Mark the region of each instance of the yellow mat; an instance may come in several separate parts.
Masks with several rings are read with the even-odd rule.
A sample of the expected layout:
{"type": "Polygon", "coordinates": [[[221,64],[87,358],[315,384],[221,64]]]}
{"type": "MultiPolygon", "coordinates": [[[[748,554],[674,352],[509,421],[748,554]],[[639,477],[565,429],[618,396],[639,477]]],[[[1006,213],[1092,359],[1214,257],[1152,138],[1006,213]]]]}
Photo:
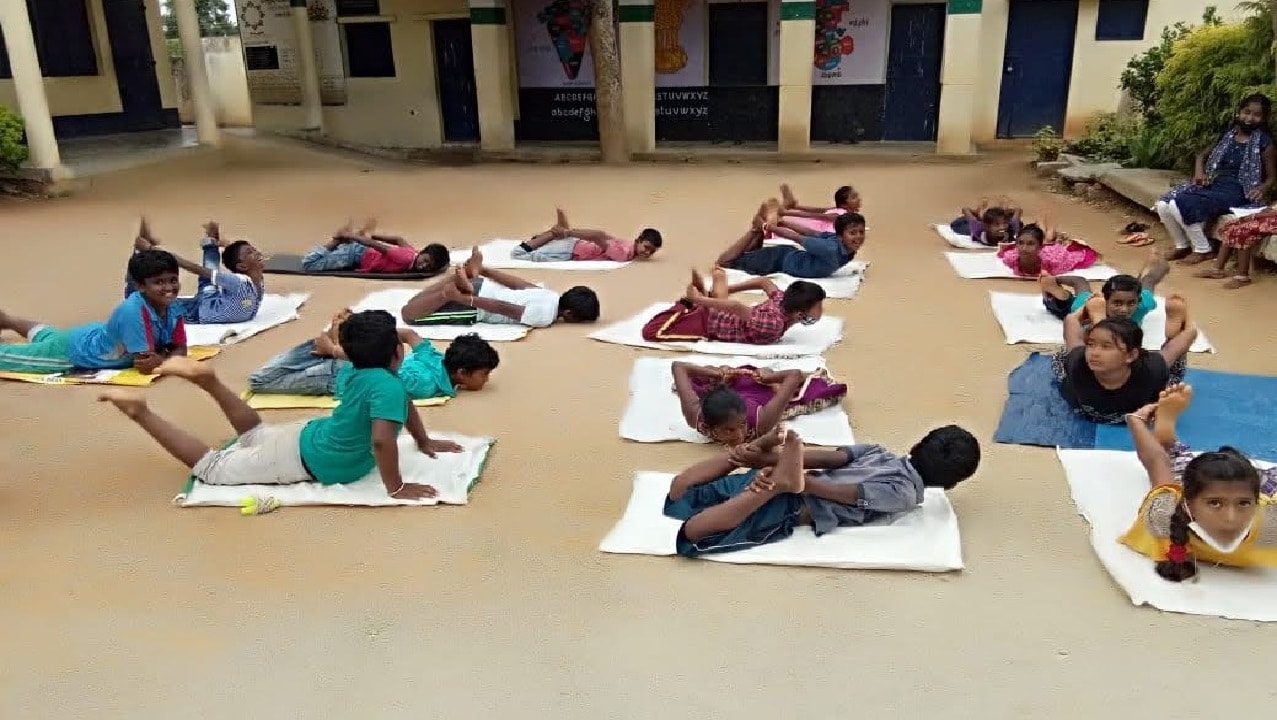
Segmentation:
{"type": "MultiPolygon", "coordinates": [[[[0,372],[0,380],[6,380],[45,385],[70,385],[101,384],[138,387],[148,386],[161,376],[153,374],[149,375],[143,374],[133,368],[121,370],[74,370],[63,373],[45,374],[0,372]]],[[[187,349],[188,357],[203,361],[218,355],[221,348],[205,346],[194,346],[187,349]]]]}
{"type": "MultiPolygon", "coordinates": [[[[256,394],[250,391],[245,391],[242,396],[249,406],[258,410],[297,409],[333,409],[340,403],[332,396],[316,396],[277,394],[256,394]]],[[[417,400],[412,403],[418,407],[440,406],[448,402],[449,397],[437,397],[417,400]]]]}

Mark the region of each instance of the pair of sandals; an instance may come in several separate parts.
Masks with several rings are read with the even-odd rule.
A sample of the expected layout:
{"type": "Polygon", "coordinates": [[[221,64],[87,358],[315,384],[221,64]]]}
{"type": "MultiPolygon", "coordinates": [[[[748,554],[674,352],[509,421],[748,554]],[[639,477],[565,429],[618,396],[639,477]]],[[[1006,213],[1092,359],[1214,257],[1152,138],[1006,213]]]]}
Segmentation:
{"type": "Polygon", "coordinates": [[[1140,222],[1131,222],[1121,230],[1124,237],[1116,241],[1118,244],[1127,245],[1133,247],[1144,247],[1155,244],[1156,240],[1151,237],[1148,233],[1148,225],[1140,222]]]}

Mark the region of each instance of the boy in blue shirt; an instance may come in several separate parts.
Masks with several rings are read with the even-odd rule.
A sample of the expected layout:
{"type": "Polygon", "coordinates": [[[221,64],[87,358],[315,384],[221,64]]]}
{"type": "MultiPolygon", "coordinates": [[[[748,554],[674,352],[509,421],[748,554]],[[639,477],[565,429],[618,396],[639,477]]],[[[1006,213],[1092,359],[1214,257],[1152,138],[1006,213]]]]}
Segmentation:
{"type": "MultiPolygon", "coordinates": [[[[198,276],[198,287],[195,296],[179,298],[175,305],[188,323],[205,324],[232,324],[248,322],[257,316],[264,296],[264,257],[254,246],[243,239],[226,244],[222,239],[218,222],[210,221],[204,225],[204,237],[200,242],[202,263],[198,264],[173,254],[180,268],[198,276]],[[226,270],[219,269],[222,264],[226,270]]],[[[160,250],[160,241],[152,235],[148,221],[143,217],[135,243],[135,251],[160,250]]],[[[136,284],[126,276],[125,297],[136,290],[136,284]]]]}
{"type": "Polygon", "coordinates": [[[405,501],[435,497],[438,491],[430,485],[406,483],[400,473],[398,443],[399,431],[406,427],[421,451],[432,458],[439,452],[459,452],[463,449],[454,442],[431,440],[415,407],[410,404],[404,384],[395,373],[404,356],[394,318],[383,310],[354,313],[340,328],[340,343],[354,370],[346,386],[343,401],[329,416],[288,424],[266,425],[258,413],[217,378],[212,367],[186,358],[171,358],[159,366],[157,373],[184,378],[211,395],[238,435],[229,446],[214,450],[178,426],[152,412],[139,391],[112,390],[101,393],[98,400],[110,402],[147,432],[171,455],[189,467],[194,478],[209,485],[286,484],[317,482],[327,485],[355,483],[376,468],[389,496],[405,501]]]}
{"type": "Polygon", "coordinates": [[[165,251],[148,250],[135,253],[128,263],[128,274],[137,287],[112,313],[106,322],[91,323],[63,330],[44,323],[17,318],[0,312],[0,330],[9,329],[27,337],[27,344],[0,344],[0,371],[23,373],[56,374],[78,369],[98,370],[135,368],[145,374],[152,373],[168,356],[185,355],[187,342],[183,317],[173,306],[179,292],[178,265],[173,256],[165,251]]]}
{"type": "Polygon", "coordinates": [[[857,213],[850,212],[836,217],[833,232],[817,232],[781,221],[779,225],[769,228],[775,235],[793,241],[802,247],[798,248],[788,245],[764,245],[764,228],[755,227],[718,257],[715,265],[759,276],[781,273],[797,278],[816,279],[829,277],[853,259],[865,241],[866,227],[864,217],[857,213]]]}

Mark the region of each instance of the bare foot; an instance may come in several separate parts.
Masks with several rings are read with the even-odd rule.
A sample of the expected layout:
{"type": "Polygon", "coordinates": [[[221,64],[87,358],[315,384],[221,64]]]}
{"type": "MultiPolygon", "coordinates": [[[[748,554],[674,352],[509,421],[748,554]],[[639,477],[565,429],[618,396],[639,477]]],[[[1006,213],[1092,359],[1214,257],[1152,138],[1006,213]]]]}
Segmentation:
{"type": "Polygon", "coordinates": [[[755,230],[764,230],[766,225],[767,203],[763,202],[759,207],[751,222],[751,227],[755,230]]]}
{"type": "Polygon", "coordinates": [[[783,209],[793,209],[797,204],[796,198],[788,184],[781,184],[780,187],[781,196],[782,196],[783,209]]]}
{"type": "Polygon", "coordinates": [[[172,376],[181,377],[196,384],[215,377],[213,367],[208,364],[186,356],[175,356],[165,359],[156,370],[156,374],[164,376],[172,376]]]}
{"type": "Polygon", "coordinates": [[[148,407],[143,393],[136,390],[114,389],[107,389],[100,392],[98,396],[98,402],[108,402],[115,406],[118,410],[131,419],[135,418],[147,411],[148,407]]]}
{"type": "Polygon", "coordinates": [[[481,274],[483,267],[483,256],[478,246],[475,246],[472,250],[470,255],[461,268],[467,277],[473,279],[481,274]]]}
{"type": "Polygon", "coordinates": [[[1196,265],[1210,260],[1213,256],[1210,254],[1192,252],[1180,259],[1180,263],[1187,266],[1196,265]]]}
{"type": "Polygon", "coordinates": [[[1105,299],[1101,294],[1094,294],[1085,302],[1085,315],[1091,324],[1097,323],[1107,318],[1107,307],[1105,299]]]}
{"type": "Polygon", "coordinates": [[[1168,447],[1177,440],[1176,426],[1177,420],[1190,405],[1193,395],[1193,390],[1191,386],[1181,383],[1169,387],[1162,391],[1159,397],[1153,434],[1161,445],[1168,447]]]}
{"type": "Polygon", "coordinates": [[[1208,279],[1223,279],[1228,276],[1224,270],[1213,267],[1194,273],[1194,277],[1208,279]]]}
{"type": "Polygon", "coordinates": [[[780,202],[774,198],[766,200],[765,206],[764,223],[766,227],[774,227],[779,223],[782,210],[780,202]]]}
{"type": "Polygon", "coordinates": [[[460,295],[468,295],[473,294],[473,286],[464,266],[455,269],[453,274],[454,282],[451,286],[445,286],[445,291],[450,287],[455,289],[460,295]]]}
{"type": "Polygon", "coordinates": [[[1249,275],[1235,275],[1222,285],[1225,290],[1235,290],[1250,285],[1253,281],[1249,275]]]}
{"type": "Polygon", "coordinates": [[[213,239],[218,247],[224,247],[224,242],[220,234],[220,226],[218,222],[213,220],[211,220],[202,226],[206,237],[213,239]]]}
{"type": "Polygon", "coordinates": [[[770,431],[754,440],[753,443],[760,451],[769,452],[782,444],[786,428],[783,424],[779,424],[770,431]]]}
{"type": "Polygon", "coordinates": [[[1063,300],[1067,299],[1071,296],[1061,283],[1059,283],[1055,276],[1044,270],[1040,272],[1038,279],[1039,284],[1043,292],[1059,300],[1063,300]]]}
{"type": "Polygon", "coordinates": [[[1167,339],[1173,338],[1190,327],[1189,311],[1187,301],[1182,295],[1176,294],[1167,298],[1166,305],[1166,321],[1165,332],[1167,339]]]}
{"type": "Polygon", "coordinates": [[[690,282],[691,286],[695,288],[703,294],[706,290],[704,279],[700,272],[696,269],[692,269],[691,274],[691,280],[690,282]]]}
{"type": "Polygon", "coordinates": [[[335,357],[336,353],[337,345],[329,334],[323,333],[316,337],[315,342],[315,349],[311,354],[320,357],[335,357]]]}
{"type": "Polygon", "coordinates": [[[725,269],[721,267],[715,266],[711,271],[711,283],[715,286],[721,285],[726,286],[727,280],[727,273],[725,269]]]}
{"type": "Polygon", "coordinates": [[[377,219],[369,217],[371,218],[366,219],[363,225],[358,231],[358,234],[365,237],[371,235],[376,230],[377,224],[377,219]]]}
{"type": "Polygon", "coordinates": [[[556,208],[556,226],[565,229],[567,229],[571,226],[565,213],[561,208],[556,208]]]}
{"type": "Polygon", "coordinates": [[[134,248],[138,251],[145,251],[153,249],[156,246],[151,241],[140,235],[134,239],[134,248]]]}
{"type": "Polygon", "coordinates": [[[803,458],[804,446],[802,441],[796,433],[791,430],[786,433],[776,466],[770,475],[770,479],[779,493],[802,493],[805,488],[805,476],[803,466],[803,458]]]}
{"type": "Polygon", "coordinates": [[[135,240],[135,248],[139,250],[147,250],[152,249],[159,244],[154,238],[147,218],[144,216],[140,219],[137,237],[135,240]]]}

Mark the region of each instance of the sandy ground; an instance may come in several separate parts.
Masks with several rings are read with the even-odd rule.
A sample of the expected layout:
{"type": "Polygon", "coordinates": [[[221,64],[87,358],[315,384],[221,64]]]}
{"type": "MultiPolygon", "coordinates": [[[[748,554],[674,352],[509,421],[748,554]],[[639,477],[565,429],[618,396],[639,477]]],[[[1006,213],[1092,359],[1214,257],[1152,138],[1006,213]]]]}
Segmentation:
{"type": "MultiPolygon", "coordinates": [[[[489,390],[426,412],[427,426],[501,439],[468,507],[433,509],[292,509],[247,519],[231,509],[178,510],[168,504],[185,476],[180,465],[86,389],[5,384],[0,430],[0,716],[11,718],[373,718],[938,717],[1215,717],[1271,705],[1277,628],[1133,608],[1097,563],[1052,451],[988,443],[980,474],[952,494],[962,525],[967,571],[950,575],[773,568],[600,554],[595,547],[623,509],[635,469],[676,471],[712,452],[707,446],[626,444],[616,432],[636,351],[586,340],[587,328],[567,325],[500,347],[503,362],[489,390]]],[[[974,165],[533,167],[407,168],[254,146],[219,171],[130,174],[68,201],[0,203],[7,262],[0,266],[0,308],[62,325],[100,319],[116,301],[136,214],[145,210],[169,243],[194,246],[200,222],[211,216],[273,251],[303,251],[349,215],[374,214],[409,238],[458,244],[537,231],[561,202],[577,223],[631,233],[648,224],[661,228],[669,244],[657,262],[597,276],[531,274],[555,284],[586,280],[600,289],[607,321],[678,294],[693,263],[704,268],[783,178],[814,203],[845,181],[861,187],[872,230],[863,256],[873,264],[859,298],[829,304],[848,324],[847,339],[827,356],[832,369],[854,386],[849,406],[858,438],[903,449],[936,424],[957,422],[990,439],[1005,396],[1005,377],[1029,349],[1005,344],[987,305],[987,290],[1029,288],[1011,282],[958,280],[925,224],[946,219],[978,193],[1012,193],[1030,208],[1053,208],[1072,232],[1094,242],[1120,268],[1136,271],[1144,253],[1112,244],[1127,218],[1046,193],[1019,163],[997,158],[974,165]]],[[[1203,367],[1276,374],[1273,278],[1231,294],[1176,270],[1166,286],[1188,293],[1219,354],[1192,358],[1203,367]]],[[[234,385],[274,353],[313,334],[333,311],[383,283],[271,277],[272,291],[313,291],[301,320],[225,351],[215,366],[234,385]]],[[[212,443],[229,434],[214,405],[179,381],[166,381],[148,391],[154,405],[212,443]]]]}

